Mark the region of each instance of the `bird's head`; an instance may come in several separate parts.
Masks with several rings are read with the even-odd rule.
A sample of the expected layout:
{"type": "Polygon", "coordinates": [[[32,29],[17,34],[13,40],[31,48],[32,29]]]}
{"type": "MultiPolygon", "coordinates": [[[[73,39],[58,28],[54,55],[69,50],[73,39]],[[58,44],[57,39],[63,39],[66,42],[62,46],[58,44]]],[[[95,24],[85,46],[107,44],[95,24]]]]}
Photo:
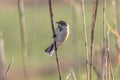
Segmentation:
{"type": "Polygon", "coordinates": [[[59,21],[55,23],[59,24],[58,25],[58,28],[63,29],[69,27],[69,24],[67,22],[63,21],[59,21]]]}

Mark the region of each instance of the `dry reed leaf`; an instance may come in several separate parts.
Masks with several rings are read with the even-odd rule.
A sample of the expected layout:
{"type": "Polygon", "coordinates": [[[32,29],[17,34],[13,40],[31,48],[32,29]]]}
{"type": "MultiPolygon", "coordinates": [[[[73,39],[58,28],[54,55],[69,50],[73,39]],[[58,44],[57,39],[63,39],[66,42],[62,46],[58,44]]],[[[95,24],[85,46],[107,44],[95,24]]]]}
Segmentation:
{"type": "Polygon", "coordinates": [[[112,29],[111,25],[109,24],[107,19],[105,17],[105,24],[108,26],[106,26],[110,31],[113,35],[115,35],[120,41],[120,36],[118,32],[116,30],[112,29]]]}

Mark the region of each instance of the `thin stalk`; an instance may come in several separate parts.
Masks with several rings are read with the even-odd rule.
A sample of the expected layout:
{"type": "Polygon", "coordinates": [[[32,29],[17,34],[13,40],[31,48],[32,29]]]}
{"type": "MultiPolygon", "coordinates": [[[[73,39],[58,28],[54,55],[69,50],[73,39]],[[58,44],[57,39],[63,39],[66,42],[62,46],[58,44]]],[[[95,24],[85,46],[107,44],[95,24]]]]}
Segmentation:
{"type": "MultiPolygon", "coordinates": [[[[116,11],[117,13],[116,8],[116,0],[112,0],[112,4],[113,10],[112,8],[113,12],[112,10],[113,14],[113,24],[115,28],[115,30],[118,34],[119,32],[117,23],[118,21],[117,20],[117,16],[116,11]]],[[[117,51],[118,55],[117,53],[118,57],[118,63],[120,67],[120,43],[119,45],[120,41],[117,37],[116,39],[116,43],[117,51]]]]}
{"type": "Polygon", "coordinates": [[[109,40],[110,42],[109,37],[109,29],[106,35],[106,50],[105,48],[106,52],[105,50],[106,54],[105,52],[106,56],[105,58],[107,59],[106,64],[107,64],[106,71],[106,80],[110,80],[110,61],[108,59],[109,54],[110,56],[109,49],[109,40]]]}
{"type": "Polygon", "coordinates": [[[67,76],[65,80],[68,80],[70,77],[71,76],[73,80],[77,80],[76,77],[76,76],[73,70],[71,68],[71,71],[67,76]]]}
{"type": "Polygon", "coordinates": [[[53,34],[54,43],[55,47],[55,53],[57,65],[58,72],[59,76],[59,80],[62,80],[62,76],[61,71],[59,59],[57,45],[56,46],[56,42],[55,38],[56,40],[56,35],[54,27],[54,20],[53,11],[53,7],[52,0],[48,0],[49,4],[49,9],[51,22],[51,26],[53,34]]]}
{"type": "Polygon", "coordinates": [[[107,19],[105,19],[105,23],[107,28],[109,29],[112,34],[114,34],[114,36],[120,40],[120,36],[118,32],[115,31],[117,30],[112,29],[111,25],[109,24],[107,19]]]}
{"type": "Polygon", "coordinates": [[[70,72],[66,77],[65,80],[68,80],[70,78],[71,74],[70,72]]]}
{"type": "Polygon", "coordinates": [[[73,70],[71,70],[71,75],[73,80],[77,80],[75,74],[73,70]]]}
{"type": "Polygon", "coordinates": [[[109,67],[110,71],[109,69],[110,72],[108,73],[110,73],[108,77],[109,77],[110,80],[114,80],[114,77],[112,65],[110,56],[109,45],[110,42],[109,37],[109,31],[108,29],[107,36],[107,49],[108,59],[109,67]]]}
{"type": "Polygon", "coordinates": [[[104,26],[106,26],[105,22],[106,14],[106,0],[103,0],[103,42],[105,40],[106,36],[106,27],[104,26]]]}
{"type": "MultiPolygon", "coordinates": [[[[109,29],[109,31],[111,31],[117,38],[120,39],[119,37],[120,37],[118,33],[115,30],[112,29],[111,26],[109,25],[108,20],[105,18],[105,24],[106,24],[106,26],[109,29]],[[117,36],[118,35],[118,37],[117,36]]],[[[109,65],[110,65],[110,76],[111,76],[112,80],[114,80],[113,68],[112,68],[111,58],[110,58],[109,49],[107,50],[107,53],[108,53],[108,61],[109,61],[109,65]]],[[[109,46],[109,41],[108,41],[108,46],[109,46]]],[[[108,35],[108,34],[107,35],[108,35]]],[[[109,37],[108,37],[109,38],[109,37]]],[[[109,40],[109,39],[108,39],[109,40]]]]}
{"type": "Polygon", "coordinates": [[[108,63],[107,57],[107,53],[106,48],[107,44],[106,37],[107,36],[106,32],[107,34],[106,29],[105,19],[106,17],[106,0],[103,0],[103,42],[105,46],[104,49],[105,47],[105,52],[102,54],[104,54],[103,58],[104,57],[102,61],[103,61],[102,64],[102,80],[107,80],[107,66],[108,68],[107,61],[108,63]]]}
{"type": "MultiPolygon", "coordinates": [[[[108,72],[107,68],[108,70],[108,58],[107,60],[108,55],[106,49],[105,51],[105,66],[104,64],[105,69],[105,73],[103,77],[105,78],[102,80],[108,80],[108,76],[106,75],[108,75],[107,71],[108,72]]],[[[105,43],[107,43],[106,41],[105,43]]],[[[105,48],[106,48],[106,47],[105,46],[105,48]]]]}
{"type": "MultiPolygon", "coordinates": [[[[114,80],[114,74],[113,73],[112,63],[111,64],[110,51],[109,51],[109,32],[107,33],[107,54],[108,54],[108,62],[109,62],[109,68],[110,70],[109,70],[110,72],[109,72],[110,74],[109,75],[110,80],[114,80]]],[[[108,30],[109,31],[109,30],[108,30]]]]}
{"type": "Polygon", "coordinates": [[[110,56],[109,45],[109,31],[108,29],[107,38],[107,50],[108,58],[109,70],[109,76],[108,74],[109,79],[107,80],[114,80],[114,77],[112,65],[110,56]]]}
{"type": "Polygon", "coordinates": [[[100,80],[100,75],[95,66],[93,66],[93,69],[96,74],[98,78],[98,80],[100,80]]]}
{"type": "Polygon", "coordinates": [[[24,76],[24,80],[28,80],[27,67],[27,49],[25,39],[25,22],[24,9],[24,4],[23,0],[18,0],[18,9],[19,13],[20,25],[21,39],[21,43],[22,47],[21,45],[22,49],[22,53],[23,63],[23,68],[24,74],[23,72],[24,76]]]}
{"type": "Polygon", "coordinates": [[[85,45],[86,57],[86,70],[87,76],[87,80],[89,80],[89,55],[88,46],[87,35],[86,22],[85,11],[84,0],[81,0],[82,10],[83,22],[84,33],[85,41],[85,45]]]}
{"type": "Polygon", "coordinates": [[[4,80],[7,80],[8,72],[9,72],[12,65],[14,61],[14,58],[12,58],[9,64],[5,73],[4,80]]]}
{"type": "Polygon", "coordinates": [[[90,52],[90,80],[92,80],[92,74],[93,60],[93,53],[94,41],[94,37],[95,25],[97,13],[98,4],[98,0],[94,0],[93,12],[92,19],[91,32],[91,39],[90,52]]]}
{"type": "Polygon", "coordinates": [[[111,80],[115,80],[114,77],[113,69],[111,61],[110,55],[108,55],[108,58],[110,66],[110,74],[111,80]]]}
{"type": "Polygon", "coordinates": [[[4,66],[5,68],[4,63],[5,65],[4,60],[4,43],[2,35],[2,33],[0,33],[0,80],[4,80],[4,66]]]}

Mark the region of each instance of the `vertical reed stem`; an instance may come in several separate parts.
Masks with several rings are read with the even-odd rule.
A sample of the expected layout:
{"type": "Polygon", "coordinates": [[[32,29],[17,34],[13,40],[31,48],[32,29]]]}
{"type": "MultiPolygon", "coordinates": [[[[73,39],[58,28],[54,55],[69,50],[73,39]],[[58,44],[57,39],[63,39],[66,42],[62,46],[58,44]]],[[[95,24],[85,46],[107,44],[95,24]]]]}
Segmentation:
{"type": "Polygon", "coordinates": [[[110,55],[108,55],[108,59],[110,67],[110,74],[111,80],[115,80],[114,77],[113,69],[111,61],[110,55]]]}
{"type": "Polygon", "coordinates": [[[109,54],[110,56],[109,51],[109,40],[110,42],[109,37],[109,29],[106,35],[106,50],[105,48],[106,52],[105,50],[106,58],[105,56],[106,60],[106,66],[107,64],[106,69],[106,79],[104,80],[110,80],[110,63],[108,59],[109,54]]]}
{"type": "MultiPolygon", "coordinates": [[[[114,80],[114,76],[113,71],[111,60],[109,52],[109,36],[108,38],[108,47],[107,51],[108,55],[108,59],[110,68],[110,76],[111,80],[114,80]]],[[[118,37],[116,36],[119,40],[120,39],[120,35],[119,37],[118,33],[114,32],[114,31],[109,24],[106,18],[105,19],[105,23],[108,28],[114,35],[118,35],[118,37]]],[[[108,34],[107,35],[108,37],[108,34]]]]}
{"type": "MultiPolygon", "coordinates": [[[[113,14],[113,21],[115,29],[115,31],[119,33],[117,22],[117,18],[116,9],[116,0],[112,0],[112,4],[113,10],[112,8],[113,12],[112,10],[113,14]]],[[[116,43],[117,51],[118,55],[117,53],[118,57],[118,63],[120,67],[120,41],[117,37],[116,39],[116,43]]]]}
{"type": "Polygon", "coordinates": [[[93,12],[92,19],[91,32],[91,40],[90,53],[90,80],[92,80],[92,74],[93,60],[93,55],[94,41],[94,35],[95,25],[97,13],[98,4],[98,0],[94,0],[93,12]]]}
{"type": "Polygon", "coordinates": [[[86,57],[86,70],[87,76],[87,80],[89,80],[89,54],[88,47],[87,34],[86,29],[87,31],[86,26],[86,22],[85,11],[84,0],[81,0],[82,10],[83,22],[84,33],[85,41],[85,45],[86,57]]]}
{"type": "Polygon", "coordinates": [[[27,67],[27,49],[25,39],[25,22],[24,9],[24,4],[23,0],[18,0],[18,9],[19,13],[20,25],[21,39],[22,51],[23,65],[24,76],[24,80],[28,80],[27,67]]]}
{"type": "MultiPolygon", "coordinates": [[[[116,7],[116,2],[117,2],[119,6],[119,4],[120,1],[118,0],[112,0],[113,14],[113,19],[115,30],[115,31],[119,33],[119,29],[120,29],[118,26],[119,21],[117,21],[117,17],[119,19],[117,15],[117,11],[116,10],[118,7],[117,5],[117,8],[116,7]]],[[[120,39],[116,38],[116,45],[117,49],[116,47],[118,59],[118,73],[120,70],[120,39]]],[[[119,14],[119,13],[118,12],[118,14],[119,14]]],[[[119,74],[119,76],[120,76],[120,75],[119,74]]]]}
{"type": "Polygon", "coordinates": [[[105,23],[106,13],[106,0],[103,0],[103,41],[105,41],[106,35],[106,28],[105,25],[106,27],[105,23]]]}
{"type": "Polygon", "coordinates": [[[4,80],[4,44],[3,40],[2,33],[0,33],[0,80],[4,80]]]}
{"type": "Polygon", "coordinates": [[[50,13],[51,25],[52,30],[53,34],[54,41],[55,49],[55,53],[57,65],[58,72],[59,76],[59,80],[62,80],[62,76],[61,71],[59,59],[57,45],[56,46],[56,42],[55,38],[56,40],[56,35],[54,27],[54,23],[53,10],[52,0],[48,0],[49,2],[49,9],[50,13]]]}
{"type": "Polygon", "coordinates": [[[104,80],[106,80],[107,76],[107,70],[106,72],[107,68],[107,53],[106,49],[107,43],[106,39],[107,35],[106,32],[107,34],[106,29],[105,19],[106,17],[106,0],[103,0],[103,36],[104,50],[105,50],[103,54],[102,58],[101,62],[102,60],[102,73],[101,71],[102,76],[102,80],[106,79],[104,80]]]}
{"type": "Polygon", "coordinates": [[[109,46],[109,31],[107,34],[107,51],[108,57],[108,61],[109,67],[108,65],[109,68],[108,69],[109,71],[108,80],[114,80],[114,76],[112,66],[110,55],[109,46]]]}

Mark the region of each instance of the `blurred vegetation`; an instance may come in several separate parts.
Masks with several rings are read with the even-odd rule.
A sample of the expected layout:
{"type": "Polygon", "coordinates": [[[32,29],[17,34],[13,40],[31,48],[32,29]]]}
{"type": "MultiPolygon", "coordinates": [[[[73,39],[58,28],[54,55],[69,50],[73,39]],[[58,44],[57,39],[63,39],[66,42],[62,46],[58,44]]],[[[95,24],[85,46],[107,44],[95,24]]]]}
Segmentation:
{"type": "MultiPolygon", "coordinates": [[[[26,39],[28,51],[28,66],[30,73],[29,73],[31,80],[55,80],[59,76],[56,74],[57,70],[56,67],[55,56],[50,57],[46,54],[44,53],[44,49],[49,46],[53,40],[52,37],[52,32],[50,23],[49,8],[48,10],[47,0],[34,0],[36,1],[31,0],[31,2],[27,0],[25,4],[29,3],[32,5],[29,5],[25,6],[25,12],[26,30],[25,28],[26,34],[26,39]]],[[[9,73],[9,79],[7,80],[22,80],[22,69],[22,61],[21,54],[22,56],[21,47],[19,23],[18,9],[17,7],[16,0],[13,0],[13,1],[15,5],[5,6],[4,5],[0,7],[0,32],[4,32],[3,33],[5,48],[5,54],[6,66],[12,58],[16,59],[9,73]]],[[[63,47],[62,45],[59,49],[61,63],[63,75],[64,79],[68,74],[70,72],[71,68],[76,71],[75,65],[74,65],[76,57],[75,58],[76,53],[73,53],[73,49],[74,45],[72,45],[72,38],[74,37],[71,35],[75,33],[70,33],[69,39],[63,47]]],[[[85,80],[86,79],[85,70],[85,56],[83,27],[82,28],[81,8],[78,14],[77,18],[78,22],[77,31],[76,39],[74,39],[78,41],[78,54],[79,60],[77,64],[79,65],[79,75],[81,80],[85,80]]],[[[72,10],[72,6],[68,4],[61,1],[61,3],[58,3],[60,2],[54,4],[54,13],[55,21],[62,20],[67,21],[70,25],[74,25],[72,23],[72,14],[73,14],[72,10]]],[[[102,44],[102,32],[103,28],[102,21],[103,21],[102,16],[103,15],[102,10],[102,4],[99,4],[99,6],[96,24],[95,35],[95,48],[96,54],[99,53],[99,49],[101,44],[102,44]]],[[[88,41],[90,42],[91,19],[92,15],[92,4],[88,4],[85,6],[86,12],[87,27],[88,41]]],[[[110,51],[113,63],[115,68],[117,64],[116,54],[117,55],[115,51],[116,50],[115,43],[115,39],[114,35],[110,33],[110,51]]],[[[111,25],[113,24],[112,20],[112,16],[111,5],[110,2],[107,6],[107,17],[109,20],[111,25]]],[[[72,32],[72,27],[77,27],[75,26],[70,26],[70,32],[72,32]]],[[[12,3],[11,0],[8,0],[8,2],[12,3]]],[[[118,77],[120,75],[116,75],[115,78],[116,76],[118,77]]],[[[93,80],[96,80],[96,76],[95,79],[93,80]]]]}

